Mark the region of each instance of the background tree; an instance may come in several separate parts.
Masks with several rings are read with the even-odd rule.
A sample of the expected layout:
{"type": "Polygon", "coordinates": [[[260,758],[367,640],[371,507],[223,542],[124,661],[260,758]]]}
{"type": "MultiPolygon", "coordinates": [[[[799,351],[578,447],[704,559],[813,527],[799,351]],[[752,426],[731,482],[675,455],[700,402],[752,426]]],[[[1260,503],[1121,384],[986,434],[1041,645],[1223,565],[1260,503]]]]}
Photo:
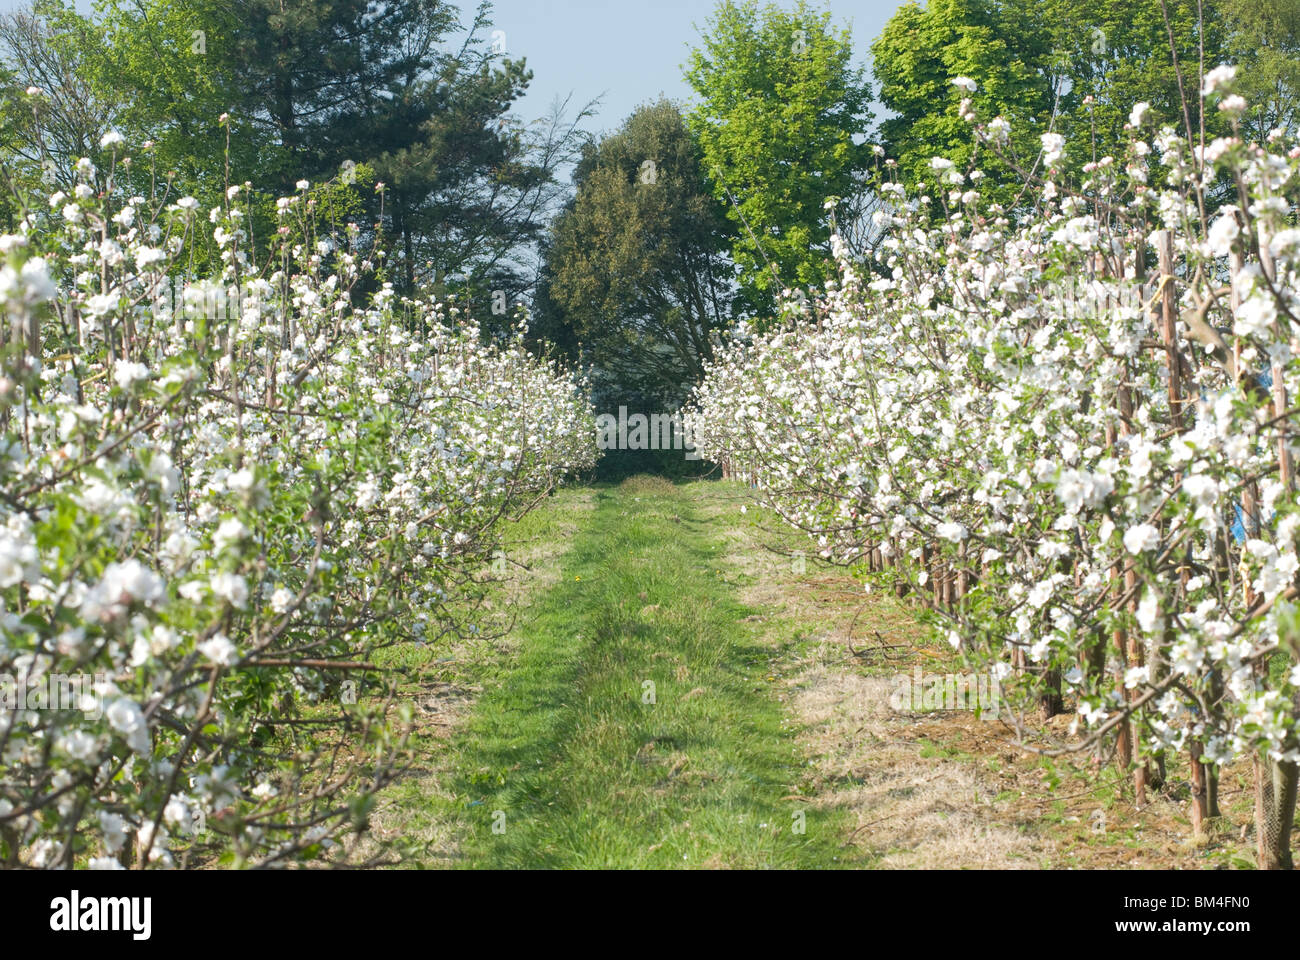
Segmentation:
{"type": "Polygon", "coordinates": [[[1261,142],[1272,129],[1279,128],[1293,136],[1300,127],[1300,3],[1295,0],[1217,0],[1229,28],[1228,55],[1240,68],[1237,81],[1237,91],[1251,105],[1243,120],[1246,136],[1261,142]]]}
{"type": "Polygon", "coordinates": [[[717,8],[686,68],[686,77],[699,99],[687,120],[701,145],[704,168],[718,200],[727,201],[735,238],[732,250],[751,311],[770,311],[774,287],[821,284],[829,274],[829,232],[824,204],[829,197],[847,197],[860,191],[871,154],[864,137],[871,119],[869,87],[862,69],[853,66],[851,31],[833,29],[830,14],[814,10],[801,0],[789,12],[774,5],[759,6],[756,0],[725,0],[717,8]]]}
{"type": "MultiPolygon", "coordinates": [[[[879,134],[888,156],[896,161],[907,184],[933,179],[930,160],[942,155],[964,169],[977,151],[969,124],[960,117],[956,106],[966,94],[952,84],[959,78],[973,79],[977,86],[971,97],[977,115],[984,121],[1000,114],[1011,122],[1012,148],[1018,156],[1033,156],[1050,121],[1055,94],[1050,67],[1052,37],[1030,3],[996,3],[991,0],[932,0],[923,7],[912,1],[898,10],[872,45],[874,72],[881,101],[893,114],[880,123],[879,134]]],[[[992,198],[1009,204],[1020,190],[1009,170],[986,152],[977,165],[989,177],[980,187],[992,198]]]]}
{"type": "MultiPolygon", "coordinates": [[[[910,184],[927,179],[931,157],[943,156],[964,167],[976,152],[968,126],[951,106],[960,95],[950,84],[961,76],[978,83],[971,102],[980,121],[1000,114],[1011,122],[1011,150],[1026,170],[1039,150],[1041,134],[1050,130],[1067,137],[1066,172],[1075,175],[1095,157],[1118,154],[1127,136],[1124,129],[1135,102],[1149,102],[1152,121],[1198,136],[1202,123],[1199,92],[1202,58],[1207,69],[1229,59],[1226,27],[1218,5],[1206,2],[1201,15],[1195,0],[933,0],[923,7],[914,2],[899,9],[873,44],[874,71],[883,104],[894,114],[881,124],[881,138],[910,184]]],[[[982,190],[1008,204],[1019,194],[1021,177],[987,154],[977,164],[987,175],[982,190]]],[[[1227,123],[1215,110],[1205,112],[1207,138],[1227,132],[1227,123]]],[[[1249,0],[1256,7],[1274,0],[1249,0]]]]}
{"type": "Polygon", "coordinates": [[[206,204],[216,204],[224,190],[228,170],[233,182],[263,181],[284,162],[276,154],[276,144],[257,130],[251,118],[237,108],[242,95],[235,76],[222,67],[222,51],[235,26],[234,9],[202,0],[99,0],[93,17],[81,17],[69,4],[49,2],[38,8],[76,53],[79,73],[100,98],[116,97],[121,104],[114,121],[132,151],[151,141],[151,167],[172,174],[206,204]],[[224,126],[220,116],[230,114],[224,126]]]}
{"type": "Polygon", "coordinates": [[[580,341],[594,370],[597,387],[608,402],[681,403],[689,387],[700,379],[719,331],[732,321],[736,271],[725,255],[732,237],[722,204],[713,196],[702,173],[700,150],[675,103],[662,101],[639,108],[616,133],[589,147],[575,172],[576,197],[555,223],[548,241],[539,306],[539,329],[575,349],[580,341]]]}
{"type": "Polygon", "coordinates": [[[0,15],[0,66],[5,72],[2,133],[9,173],[29,188],[43,183],[49,193],[58,187],[70,191],[75,181],[73,167],[81,157],[99,158],[99,138],[120,120],[125,100],[111,90],[101,90],[86,77],[78,52],[87,37],[59,27],[50,17],[62,9],[56,4],[41,4],[35,7],[0,15]],[[25,92],[34,86],[40,93],[25,92]]]}
{"type": "MultiPolygon", "coordinates": [[[[1096,157],[1118,154],[1126,137],[1124,129],[1134,104],[1145,101],[1151,105],[1150,115],[1156,125],[1168,124],[1196,141],[1202,124],[1200,90],[1202,57],[1206,71],[1228,60],[1227,33],[1217,3],[1192,0],[1087,0],[1080,2],[1053,0],[1040,8],[1053,39],[1057,68],[1067,80],[1059,130],[1071,140],[1096,145],[1090,152],[1075,151],[1069,158],[1074,169],[1096,157]]],[[[1207,138],[1228,132],[1228,125],[1217,111],[1211,110],[1204,117],[1207,138]]]]}
{"type": "MultiPolygon", "coordinates": [[[[549,218],[568,194],[556,171],[575,162],[588,109],[567,120],[560,109],[541,122],[523,126],[509,112],[532,78],[524,63],[485,41],[490,6],[482,2],[463,27],[456,6],[436,0],[99,0],[94,15],[85,18],[64,0],[43,0],[7,33],[26,55],[14,61],[38,82],[40,73],[54,73],[62,122],[56,139],[33,129],[25,139],[31,155],[55,148],[59,167],[67,171],[78,156],[94,156],[98,138],[110,125],[120,128],[133,152],[152,140],[147,164],[136,163],[137,176],[174,175],[207,206],[220,203],[225,184],[249,181],[266,190],[252,232],[256,240],[275,228],[274,199],[294,191],[297,180],[351,182],[359,170],[369,172],[345,205],[370,244],[386,236],[387,275],[404,294],[420,289],[472,298],[481,304],[513,303],[531,293],[537,270],[536,248],[549,218]],[[382,197],[369,188],[376,179],[386,184],[382,197]]],[[[479,311],[487,319],[508,320],[502,313],[479,311]]]]}
{"type": "MultiPolygon", "coordinates": [[[[406,0],[383,4],[370,0],[185,0],[181,3],[154,0],[167,8],[183,7],[195,27],[205,30],[205,49],[196,55],[220,78],[219,85],[239,96],[233,107],[279,149],[279,183],[287,193],[299,177],[333,174],[344,159],[360,162],[404,137],[412,140],[434,106],[426,98],[418,101],[414,95],[463,50],[446,53],[439,48],[459,23],[456,8],[439,0],[406,0]]],[[[109,0],[120,9],[124,0],[109,0]]]]}
{"type": "Polygon", "coordinates": [[[518,75],[510,71],[494,74],[483,71],[424,92],[439,103],[418,129],[418,139],[383,152],[373,161],[378,177],[388,184],[386,218],[394,238],[395,279],[404,291],[422,287],[472,300],[480,316],[491,323],[508,323],[500,305],[531,298],[537,279],[537,250],[549,223],[570,193],[559,172],[574,166],[588,137],[578,126],[592,114],[589,105],[568,116],[566,104],[556,104],[549,116],[526,126],[508,117],[512,101],[523,90],[518,75]]]}
{"type": "Polygon", "coordinates": [[[540,236],[560,186],[555,174],[579,137],[575,121],[524,129],[510,119],[510,110],[532,80],[524,60],[513,60],[482,36],[491,25],[489,4],[481,2],[464,28],[456,7],[441,0],[289,0],[186,0],[203,5],[222,32],[215,68],[227,74],[226,85],[243,92],[238,109],[279,148],[278,180],[286,193],[299,176],[322,180],[364,163],[386,187],[382,204],[372,196],[369,211],[394,241],[389,252],[389,275],[403,294],[422,288],[490,299],[497,292],[512,302],[529,290],[534,278],[523,261],[540,236]]]}

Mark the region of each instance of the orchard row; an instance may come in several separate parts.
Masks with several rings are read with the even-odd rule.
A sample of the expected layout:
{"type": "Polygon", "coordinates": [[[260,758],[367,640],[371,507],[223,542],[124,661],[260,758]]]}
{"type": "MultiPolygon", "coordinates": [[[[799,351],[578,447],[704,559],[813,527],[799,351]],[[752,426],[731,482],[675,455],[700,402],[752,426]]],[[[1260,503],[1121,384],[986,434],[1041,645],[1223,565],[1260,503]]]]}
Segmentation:
{"type": "MultiPolygon", "coordinates": [[[[355,696],[374,677],[374,654],[396,643],[429,644],[475,633],[500,528],[597,456],[593,417],[581,381],[523,349],[521,327],[513,341],[486,345],[472,321],[443,305],[398,299],[382,278],[382,254],[360,250],[355,226],[328,223],[309,183],[278,202],[279,232],[259,265],[247,235],[251,186],[230,186],[222,206],[203,212],[189,196],[122,196],[112,175],[81,161],[76,192],[30,201],[19,232],[0,238],[0,292],[4,313],[0,406],[0,682],[19,708],[0,712],[0,865],[118,868],[189,863],[270,864],[329,855],[341,834],[364,826],[374,795],[401,765],[408,709],[383,696],[355,696]],[[218,249],[220,263],[202,282],[230,290],[234,310],[200,310],[165,291],[198,280],[190,257],[195,249],[218,249]],[[107,177],[107,191],[91,190],[97,172],[107,177]]],[[[118,161],[127,147],[111,134],[104,145],[118,161]]]]}
{"type": "MultiPolygon", "coordinates": [[[[1277,133],[1264,145],[1149,129],[1146,104],[1133,108],[1125,154],[1095,158],[1074,186],[1057,173],[1067,149],[1090,149],[1044,133],[1038,157],[1015,157],[1003,117],[979,124],[966,99],[958,109],[974,128],[980,148],[966,170],[938,157],[918,193],[885,182],[878,260],[865,272],[841,257],[840,279],[818,294],[787,297],[787,321],[762,333],[744,329],[712,367],[688,414],[702,453],[758,485],[767,504],[816,540],[824,557],[853,566],[867,582],[924,597],[934,629],[977,668],[993,672],[1026,715],[1075,710],[1075,738],[1059,750],[1115,750],[1141,801],[1175,753],[1190,759],[1192,828],[1200,836],[1217,810],[1217,773],[1237,757],[1255,764],[1258,855],[1262,866],[1289,866],[1298,759],[1300,513],[1294,473],[1300,367],[1294,357],[1300,312],[1300,148],[1277,133]],[[982,200],[980,162],[993,154],[1021,173],[1025,187],[1014,210],[982,200]]],[[[1202,96],[1233,118],[1244,108],[1230,66],[1208,73],[1202,96]]]]}

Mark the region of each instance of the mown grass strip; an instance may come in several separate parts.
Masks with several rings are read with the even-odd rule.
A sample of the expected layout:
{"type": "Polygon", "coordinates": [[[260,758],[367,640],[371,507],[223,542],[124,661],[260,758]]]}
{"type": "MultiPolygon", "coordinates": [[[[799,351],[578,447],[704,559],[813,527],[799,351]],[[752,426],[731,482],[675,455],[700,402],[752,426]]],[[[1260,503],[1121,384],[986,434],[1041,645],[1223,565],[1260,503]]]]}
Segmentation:
{"type": "Polygon", "coordinates": [[[704,484],[686,488],[644,484],[605,489],[564,559],[562,580],[538,601],[512,667],[482,699],[458,737],[458,801],[464,829],[463,864],[473,867],[624,868],[711,867],[764,868],[842,866],[839,815],[814,812],[797,794],[806,770],[783,709],[764,680],[772,649],[757,643],[741,621],[756,611],[738,604],[718,567],[719,521],[702,522],[691,503],[704,484]]]}

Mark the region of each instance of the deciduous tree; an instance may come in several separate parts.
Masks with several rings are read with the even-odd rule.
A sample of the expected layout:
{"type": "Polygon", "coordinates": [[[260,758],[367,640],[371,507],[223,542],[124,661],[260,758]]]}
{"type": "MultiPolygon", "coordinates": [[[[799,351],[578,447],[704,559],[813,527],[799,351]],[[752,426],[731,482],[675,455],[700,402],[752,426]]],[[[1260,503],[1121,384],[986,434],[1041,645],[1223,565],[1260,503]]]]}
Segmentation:
{"type": "Polygon", "coordinates": [[[556,222],[548,243],[541,304],[544,325],[560,328],[561,338],[582,343],[606,390],[681,401],[686,389],[700,377],[718,334],[731,317],[735,292],[735,269],[725,255],[732,236],[722,205],[711,193],[702,173],[700,151],[676,104],[664,100],[638,109],[617,133],[590,147],[575,173],[577,192],[574,201],[556,222]]]}
{"type": "Polygon", "coordinates": [[[851,29],[834,27],[829,13],[819,12],[802,0],[789,10],[748,0],[724,0],[717,8],[685,69],[699,102],[687,119],[701,145],[703,160],[716,197],[728,203],[735,234],[733,253],[751,309],[770,310],[773,292],[785,286],[820,284],[830,275],[830,234],[825,207],[828,198],[854,196],[864,188],[862,174],[869,168],[871,153],[865,138],[871,118],[869,86],[863,69],[854,65],[851,29]]]}

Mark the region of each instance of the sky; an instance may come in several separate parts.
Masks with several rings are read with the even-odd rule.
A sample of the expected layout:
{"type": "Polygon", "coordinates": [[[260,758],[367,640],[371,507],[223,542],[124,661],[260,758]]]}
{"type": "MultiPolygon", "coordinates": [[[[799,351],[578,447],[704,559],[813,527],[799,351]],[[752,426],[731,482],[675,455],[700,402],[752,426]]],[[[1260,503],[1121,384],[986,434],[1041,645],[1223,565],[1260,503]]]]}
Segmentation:
{"type": "MultiPolygon", "coordinates": [[[[596,131],[616,129],[639,104],[657,99],[661,94],[674,99],[688,100],[691,91],[682,79],[682,67],[714,7],[713,0],[497,0],[493,3],[495,27],[503,32],[507,56],[525,58],[534,74],[533,86],[516,110],[523,119],[534,119],[547,113],[553,100],[571,95],[574,110],[603,95],[601,107],[590,128],[596,131]]],[[[869,65],[869,46],[903,0],[830,0],[820,5],[830,10],[837,25],[851,24],[859,63],[869,65]]]]}
{"type": "MultiPolygon", "coordinates": [[[[525,58],[535,77],[527,95],[517,106],[518,116],[526,122],[546,115],[556,98],[572,97],[570,114],[597,97],[604,97],[595,118],[582,126],[595,132],[612,131],[640,104],[664,96],[685,101],[691,93],[682,78],[682,66],[714,7],[714,0],[495,0],[493,7],[494,30],[502,30],[506,56],[525,58]]],[[[869,65],[868,47],[903,0],[821,0],[820,8],[830,10],[837,24],[851,24],[859,63],[869,65]]],[[[25,0],[0,0],[0,13],[27,6],[25,0]]],[[[459,0],[463,20],[470,16],[477,0],[459,0]]],[[[90,0],[76,0],[76,8],[89,13],[90,0]]]]}

